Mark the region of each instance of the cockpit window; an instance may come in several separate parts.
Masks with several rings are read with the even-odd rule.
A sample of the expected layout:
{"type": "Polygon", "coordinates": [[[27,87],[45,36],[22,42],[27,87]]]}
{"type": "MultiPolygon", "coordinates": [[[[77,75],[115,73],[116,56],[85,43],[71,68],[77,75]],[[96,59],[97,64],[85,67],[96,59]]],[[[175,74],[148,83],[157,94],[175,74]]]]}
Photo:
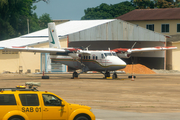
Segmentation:
{"type": "Polygon", "coordinates": [[[104,53],[105,56],[112,56],[112,54],[110,53],[104,53]]]}
{"type": "Polygon", "coordinates": [[[112,56],[117,56],[117,54],[115,53],[111,53],[114,55],[112,56]]]}

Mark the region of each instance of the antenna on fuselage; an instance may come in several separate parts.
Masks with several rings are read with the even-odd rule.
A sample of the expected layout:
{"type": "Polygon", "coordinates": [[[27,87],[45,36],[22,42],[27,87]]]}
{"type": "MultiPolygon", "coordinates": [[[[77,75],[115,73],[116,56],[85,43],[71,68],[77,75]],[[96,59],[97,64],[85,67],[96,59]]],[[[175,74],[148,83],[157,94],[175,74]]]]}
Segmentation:
{"type": "Polygon", "coordinates": [[[91,45],[88,46],[84,49],[88,51],[88,49],[91,45]]]}

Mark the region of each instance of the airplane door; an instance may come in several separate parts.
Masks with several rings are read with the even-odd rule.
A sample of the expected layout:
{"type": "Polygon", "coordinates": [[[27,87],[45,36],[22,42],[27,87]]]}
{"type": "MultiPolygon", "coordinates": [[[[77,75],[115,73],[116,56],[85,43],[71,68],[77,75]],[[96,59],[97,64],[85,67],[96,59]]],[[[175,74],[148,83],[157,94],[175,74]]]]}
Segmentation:
{"type": "Polygon", "coordinates": [[[101,54],[101,64],[104,66],[106,66],[106,60],[104,54],[101,54]]]}

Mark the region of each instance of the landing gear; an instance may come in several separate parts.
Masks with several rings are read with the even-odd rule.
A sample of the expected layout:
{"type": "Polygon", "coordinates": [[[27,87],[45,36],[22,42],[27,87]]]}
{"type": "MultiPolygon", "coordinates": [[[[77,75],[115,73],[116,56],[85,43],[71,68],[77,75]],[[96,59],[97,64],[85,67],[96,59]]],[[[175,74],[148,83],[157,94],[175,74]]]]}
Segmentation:
{"type": "MultiPolygon", "coordinates": [[[[110,77],[110,72],[108,71],[104,72],[106,73],[100,72],[103,74],[104,74],[105,77],[103,78],[107,79],[108,78],[109,79],[108,77],[110,77]]],[[[112,74],[112,78],[109,78],[112,79],[116,79],[117,78],[117,74],[114,70],[113,76],[112,74]]]]}
{"type": "Polygon", "coordinates": [[[115,71],[112,76],[113,79],[116,79],[117,77],[117,73],[115,71]]]}
{"type": "Polygon", "coordinates": [[[75,70],[75,72],[73,72],[73,77],[71,78],[75,79],[73,78],[78,78],[78,74],[75,70]]]}
{"type": "Polygon", "coordinates": [[[105,78],[110,77],[110,72],[108,71],[106,71],[105,75],[104,73],[105,77],[105,78]]]}

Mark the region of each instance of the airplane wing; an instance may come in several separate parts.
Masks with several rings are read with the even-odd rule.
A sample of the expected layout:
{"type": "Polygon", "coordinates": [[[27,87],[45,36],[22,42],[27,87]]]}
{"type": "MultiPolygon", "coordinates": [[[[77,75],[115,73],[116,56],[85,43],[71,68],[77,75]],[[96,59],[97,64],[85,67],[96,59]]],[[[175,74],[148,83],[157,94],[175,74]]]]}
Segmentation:
{"type": "Polygon", "coordinates": [[[159,47],[155,47],[143,48],[134,48],[129,50],[129,52],[133,53],[136,52],[146,52],[155,51],[159,51],[168,50],[177,49],[177,47],[171,46],[167,47],[163,47],[157,46],[159,47]]]}
{"type": "Polygon", "coordinates": [[[80,51],[79,50],[78,54],[89,55],[92,53],[89,51],[82,51],[84,50],[80,51]]]}
{"type": "Polygon", "coordinates": [[[3,51],[4,50],[13,51],[28,52],[32,52],[47,53],[56,53],[58,52],[63,53],[68,51],[64,49],[50,48],[38,48],[24,47],[4,47],[3,51]]]}
{"type": "Polygon", "coordinates": [[[177,49],[177,47],[171,46],[166,47],[156,46],[158,47],[154,47],[140,48],[135,48],[131,49],[123,48],[118,48],[111,50],[115,52],[116,52],[119,57],[124,58],[129,58],[131,53],[140,52],[146,52],[157,51],[161,51],[168,50],[177,49]]]}
{"type": "Polygon", "coordinates": [[[78,54],[85,55],[89,55],[92,53],[89,51],[85,51],[78,48],[66,48],[62,49],[54,48],[40,48],[24,47],[3,47],[3,50],[12,51],[26,52],[30,52],[39,53],[37,52],[42,53],[47,53],[54,54],[58,53],[60,55],[68,55],[74,58],[78,57],[78,54]],[[63,53],[68,53],[66,54],[63,53]]]}

